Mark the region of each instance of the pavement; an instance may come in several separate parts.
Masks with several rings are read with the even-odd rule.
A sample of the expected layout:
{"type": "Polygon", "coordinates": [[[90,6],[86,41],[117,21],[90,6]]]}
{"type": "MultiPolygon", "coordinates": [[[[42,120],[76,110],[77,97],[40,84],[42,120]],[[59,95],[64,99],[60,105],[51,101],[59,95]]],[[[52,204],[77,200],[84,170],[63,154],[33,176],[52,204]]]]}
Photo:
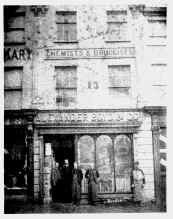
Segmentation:
{"type": "Polygon", "coordinates": [[[131,202],[111,204],[98,204],[95,206],[84,204],[77,206],[73,205],[70,203],[62,204],[64,203],[56,203],[42,204],[34,203],[26,201],[18,200],[9,200],[4,202],[4,213],[7,214],[16,214],[35,213],[33,214],[42,213],[93,213],[131,213],[160,212],[166,212],[166,210],[161,210],[154,204],[156,203],[151,203],[151,202],[143,204],[143,206],[140,206],[135,204],[131,202]]]}

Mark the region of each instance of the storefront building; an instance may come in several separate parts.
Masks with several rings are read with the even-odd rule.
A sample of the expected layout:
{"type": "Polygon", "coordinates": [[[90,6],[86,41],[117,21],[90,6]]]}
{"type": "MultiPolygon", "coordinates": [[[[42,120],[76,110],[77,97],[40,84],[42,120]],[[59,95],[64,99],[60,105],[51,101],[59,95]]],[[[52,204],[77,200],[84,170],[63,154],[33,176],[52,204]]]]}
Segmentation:
{"type": "MultiPolygon", "coordinates": [[[[144,199],[148,201],[156,200],[160,202],[161,198],[160,159],[160,148],[159,138],[161,129],[166,130],[166,104],[165,100],[167,83],[166,78],[166,6],[153,7],[142,5],[123,5],[99,6],[84,5],[74,6],[57,6],[4,6],[5,27],[4,48],[4,70],[5,118],[4,122],[5,134],[5,180],[7,191],[15,187],[19,187],[27,191],[27,196],[37,201],[51,201],[50,186],[51,161],[53,157],[61,165],[64,159],[68,159],[71,166],[75,160],[85,173],[86,169],[93,163],[100,173],[98,189],[100,199],[109,200],[122,200],[132,198],[133,194],[132,187],[133,180],[131,176],[134,161],[139,161],[141,167],[145,174],[146,180],[144,199]]],[[[87,184],[84,178],[82,184],[82,199],[87,198],[87,184]]]]}

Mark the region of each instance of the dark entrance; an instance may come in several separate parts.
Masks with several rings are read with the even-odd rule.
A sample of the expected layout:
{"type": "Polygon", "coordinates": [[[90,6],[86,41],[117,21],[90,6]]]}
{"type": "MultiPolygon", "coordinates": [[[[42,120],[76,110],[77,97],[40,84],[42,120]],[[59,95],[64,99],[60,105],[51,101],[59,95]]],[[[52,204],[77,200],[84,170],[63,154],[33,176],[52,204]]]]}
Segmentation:
{"type": "Polygon", "coordinates": [[[72,166],[74,161],[75,161],[75,156],[74,135],[45,135],[44,142],[47,143],[51,143],[52,147],[52,151],[56,161],[56,162],[60,163],[59,164],[61,168],[65,159],[68,159],[69,161],[70,166],[72,166]]]}
{"type": "MultiPolygon", "coordinates": [[[[72,177],[71,173],[74,161],[75,161],[75,152],[74,135],[45,135],[44,138],[44,142],[47,143],[51,143],[52,153],[53,163],[54,161],[59,163],[59,169],[61,177],[61,179],[57,181],[57,185],[51,185],[52,187],[51,192],[52,190],[52,201],[59,202],[71,202],[71,193],[72,193],[71,189],[72,177]],[[68,169],[63,167],[64,163],[64,160],[68,160],[69,161],[69,165],[68,169]]],[[[52,168],[54,168],[53,165],[52,168]]]]}

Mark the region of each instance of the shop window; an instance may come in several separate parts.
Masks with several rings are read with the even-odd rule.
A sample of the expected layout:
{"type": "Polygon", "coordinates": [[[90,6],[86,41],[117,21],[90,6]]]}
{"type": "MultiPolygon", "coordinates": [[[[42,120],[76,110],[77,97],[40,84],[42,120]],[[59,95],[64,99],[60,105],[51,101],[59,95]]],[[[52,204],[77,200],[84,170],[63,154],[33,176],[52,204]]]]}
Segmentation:
{"type": "Polygon", "coordinates": [[[105,135],[102,135],[98,137],[96,141],[96,165],[100,175],[100,177],[98,189],[100,193],[110,193],[114,192],[114,175],[113,156],[113,144],[112,140],[109,136],[105,135]]]}
{"type": "Polygon", "coordinates": [[[107,11],[107,41],[110,42],[127,41],[127,32],[128,28],[127,19],[127,11],[107,11]]]}
{"type": "Polygon", "coordinates": [[[130,67],[129,65],[118,65],[114,66],[108,66],[109,80],[109,95],[116,98],[126,97],[131,94],[130,93],[131,80],[130,67]]]}
{"type": "Polygon", "coordinates": [[[22,187],[26,187],[27,185],[27,149],[25,143],[25,135],[23,130],[18,128],[13,129],[5,130],[5,134],[4,141],[5,146],[4,147],[5,151],[4,156],[4,183],[6,187],[11,188],[22,187]]]}
{"type": "Polygon", "coordinates": [[[118,135],[114,140],[114,144],[115,162],[115,170],[116,192],[130,192],[131,190],[131,177],[132,165],[131,146],[131,140],[125,135],[118,135]]]}
{"type": "Polygon", "coordinates": [[[76,42],[77,40],[77,27],[76,16],[76,12],[72,11],[58,11],[56,14],[57,33],[57,42],[76,42]]]}
{"type": "Polygon", "coordinates": [[[5,108],[8,109],[17,109],[21,108],[22,100],[22,84],[23,68],[21,67],[5,67],[4,72],[4,100],[5,108]]]}
{"type": "Polygon", "coordinates": [[[71,107],[75,106],[76,102],[77,90],[77,71],[76,66],[63,66],[61,67],[57,67],[55,68],[56,74],[56,87],[57,93],[56,102],[57,106],[62,107],[71,107]]]}
{"type": "MultiPolygon", "coordinates": [[[[127,193],[131,192],[131,185],[132,163],[132,147],[130,138],[126,135],[121,134],[116,136],[103,135],[95,136],[97,135],[90,136],[86,135],[79,137],[77,151],[78,149],[78,162],[82,169],[84,174],[88,167],[89,168],[91,163],[94,163],[94,165],[98,170],[100,176],[98,186],[98,193],[127,193]]],[[[87,192],[87,182],[84,177],[82,184],[82,192],[85,193],[87,192]]]]}
{"type": "Polygon", "coordinates": [[[90,136],[86,135],[79,137],[77,148],[78,146],[78,162],[83,171],[84,177],[82,181],[82,192],[85,193],[87,192],[87,182],[85,178],[85,171],[89,168],[91,164],[95,164],[95,146],[94,139],[90,136]]]}

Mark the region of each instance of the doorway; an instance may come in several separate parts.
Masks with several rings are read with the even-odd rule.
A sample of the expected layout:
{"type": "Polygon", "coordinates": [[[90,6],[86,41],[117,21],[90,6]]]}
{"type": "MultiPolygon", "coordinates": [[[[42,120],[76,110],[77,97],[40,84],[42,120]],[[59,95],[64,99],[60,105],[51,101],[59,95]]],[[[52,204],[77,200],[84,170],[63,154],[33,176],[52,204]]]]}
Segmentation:
{"type": "MultiPolygon", "coordinates": [[[[71,173],[75,159],[75,136],[73,135],[45,135],[44,138],[44,144],[49,143],[50,146],[51,144],[51,156],[48,157],[49,161],[50,171],[48,175],[49,175],[50,180],[47,181],[51,182],[50,187],[50,192],[51,190],[50,196],[53,202],[71,202],[71,184],[72,182],[71,173]],[[65,159],[69,161],[69,166],[65,168],[64,163],[65,159]],[[58,170],[56,166],[56,165],[57,162],[59,165],[58,170]],[[58,181],[57,179],[58,176],[58,181]]],[[[47,155],[47,153],[45,150],[45,160],[47,155]]]]}
{"type": "Polygon", "coordinates": [[[52,152],[56,162],[58,162],[60,167],[62,167],[65,159],[68,159],[70,167],[71,166],[72,166],[75,160],[75,146],[74,142],[75,136],[73,135],[69,135],[70,134],[66,135],[45,135],[44,138],[44,143],[51,143],[52,148],[52,152]]]}

